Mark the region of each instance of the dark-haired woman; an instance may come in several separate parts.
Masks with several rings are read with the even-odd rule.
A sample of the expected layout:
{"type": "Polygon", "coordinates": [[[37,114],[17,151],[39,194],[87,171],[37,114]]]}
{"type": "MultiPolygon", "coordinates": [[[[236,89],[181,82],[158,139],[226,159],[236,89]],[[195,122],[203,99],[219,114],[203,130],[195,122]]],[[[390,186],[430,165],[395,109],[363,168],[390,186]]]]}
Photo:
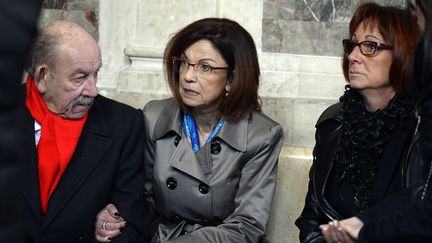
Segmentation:
{"type": "Polygon", "coordinates": [[[345,93],[337,104],[330,106],[321,116],[316,125],[316,143],[313,154],[314,160],[310,172],[310,180],[304,208],[296,223],[300,230],[300,242],[325,242],[326,240],[319,227],[322,224],[326,224],[330,221],[347,218],[357,215],[366,218],[377,216],[374,206],[387,197],[402,191],[402,177],[403,159],[406,153],[404,149],[409,144],[412,124],[415,123],[413,113],[414,103],[408,94],[411,79],[413,51],[420,33],[414,20],[401,9],[393,7],[383,7],[374,3],[366,3],[358,7],[349,25],[349,39],[344,40],[343,73],[348,83],[345,93]]]}
{"type": "Polygon", "coordinates": [[[331,226],[327,226],[329,230],[329,241],[350,242],[357,240],[362,243],[421,243],[432,242],[432,1],[428,0],[408,1],[409,10],[417,17],[418,26],[423,30],[423,35],[417,49],[414,62],[413,79],[413,92],[416,98],[416,109],[417,123],[414,135],[406,161],[405,185],[409,188],[416,188],[410,196],[410,204],[400,210],[390,211],[386,205],[391,205],[395,202],[393,198],[389,198],[382,207],[387,213],[370,221],[355,217],[337,222],[331,226]]]}
{"type": "MultiPolygon", "coordinates": [[[[151,210],[161,218],[152,242],[202,242],[223,243],[262,242],[266,240],[265,230],[269,216],[275,185],[276,167],[283,140],[283,131],[281,126],[261,112],[258,91],[260,70],[254,41],[248,32],[236,22],[226,19],[209,18],[199,20],[187,26],[174,35],[168,43],[164,53],[164,64],[167,80],[174,97],[169,99],[149,102],[144,108],[147,137],[145,160],[146,177],[145,196],[152,207],[151,210]]],[[[115,226],[119,224],[110,213],[112,206],[102,211],[97,218],[96,225],[105,224],[104,230],[99,226],[96,235],[98,240],[105,241],[119,233],[115,226]]]]}

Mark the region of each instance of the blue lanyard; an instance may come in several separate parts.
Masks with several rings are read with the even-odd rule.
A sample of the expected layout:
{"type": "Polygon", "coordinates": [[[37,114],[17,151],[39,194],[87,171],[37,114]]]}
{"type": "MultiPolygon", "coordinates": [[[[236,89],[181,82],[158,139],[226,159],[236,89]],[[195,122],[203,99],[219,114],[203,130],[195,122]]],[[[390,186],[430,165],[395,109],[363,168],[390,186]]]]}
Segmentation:
{"type": "MultiPolygon", "coordinates": [[[[183,125],[186,132],[186,133],[191,140],[192,146],[193,151],[196,152],[200,149],[199,142],[198,134],[196,126],[194,119],[190,113],[184,112],[184,118],[183,125]]],[[[205,144],[212,140],[224,123],[224,119],[221,119],[213,130],[212,132],[205,143],[205,144]]]]}

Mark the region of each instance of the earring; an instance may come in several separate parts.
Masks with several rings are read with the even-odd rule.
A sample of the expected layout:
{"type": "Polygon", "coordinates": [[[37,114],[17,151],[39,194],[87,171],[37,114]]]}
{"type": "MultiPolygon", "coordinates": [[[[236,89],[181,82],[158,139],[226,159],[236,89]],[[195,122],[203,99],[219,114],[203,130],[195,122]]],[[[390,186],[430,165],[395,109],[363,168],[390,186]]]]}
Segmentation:
{"type": "Polygon", "coordinates": [[[227,91],[226,90],[224,95],[226,96],[229,96],[229,92],[227,91]]]}

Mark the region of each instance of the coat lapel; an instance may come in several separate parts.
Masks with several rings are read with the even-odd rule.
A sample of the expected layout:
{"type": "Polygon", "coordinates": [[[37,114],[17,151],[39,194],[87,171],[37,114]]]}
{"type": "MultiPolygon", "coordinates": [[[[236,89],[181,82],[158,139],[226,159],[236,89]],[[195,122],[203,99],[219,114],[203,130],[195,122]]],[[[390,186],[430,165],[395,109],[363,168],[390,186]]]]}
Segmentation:
{"type": "Polygon", "coordinates": [[[164,107],[159,116],[155,126],[153,135],[151,140],[155,141],[159,139],[165,135],[170,132],[175,132],[177,136],[182,137],[178,145],[174,151],[168,162],[170,166],[187,174],[207,184],[209,183],[207,179],[202,171],[201,167],[187,139],[187,137],[182,131],[182,113],[177,105],[175,104],[172,98],[171,101],[168,105],[164,107]]]}
{"type": "Polygon", "coordinates": [[[248,127],[249,115],[250,114],[246,113],[237,121],[226,120],[224,124],[219,132],[216,136],[220,138],[225,142],[235,149],[241,152],[246,152],[247,147],[248,133],[248,127]]]}
{"type": "MultiPolygon", "coordinates": [[[[384,199],[387,195],[387,191],[391,183],[395,180],[391,178],[395,176],[395,173],[401,173],[401,166],[404,158],[401,157],[403,152],[408,144],[409,128],[408,130],[409,121],[405,121],[400,123],[397,129],[390,137],[382,158],[380,162],[379,169],[375,178],[371,193],[370,204],[372,205],[384,199]],[[397,170],[398,167],[400,170],[397,170]]],[[[402,182],[401,185],[402,188],[402,182]]]]}
{"type": "Polygon", "coordinates": [[[103,115],[99,107],[99,103],[95,103],[90,111],[89,116],[80,138],[73,156],[56,189],[49,200],[48,209],[44,226],[45,227],[50,223],[81,187],[97,166],[101,162],[102,157],[107,153],[112,143],[111,139],[108,136],[108,131],[104,122],[103,115]]]}
{"type": "Polygon", "coordinates": [[[199,163],[187,139],[181,139],[180,143],[175,150],[169,161],[170,166],[179,170],[209,185],[209,183],[203,172],[199,163]]]}
{"type": "MultiPolygon", "coordinates": [[[[196,157],[186,136],[183,131],[182,124],[183,119],[181,110],[172,98],[171,102],[163,108],[157,120],[152,137],[154,142],[170,132],[174,132],[181,137],[180,143],[179,143],[169,161],[169,165],[207,184],[209,184],[208,180],[203,172],[200,164],[196,157]]],[[[216,136],[220,138],[235,149],[242,152],[246,151],[247,144],[248,124],[249,114],[245,114],[239,121],[226,121],[219,132],[216,136]]]]}
{"type": "Polygon", "coordinates": [[[323,158],[319,161],[314,161],[313,176],[312,174],[314,184],[315,196],[319,199],[316,201],[324,203],[322,209],[325,211],[326,215],[332,219],[340,219],[342,218],[337,211],[333,210],[332,204],[331,206],[326,199],[325,194],[327,189],[329,177],[333,170],[334,164],[332,160],[333,158],[334,148],[339,145],[342,133],[342,124],[340,123],[330,135],[328,139],[325,144],[321,144],[322,148],[320,148],[321,154],[314,154],[314,157],[323,158]]]}

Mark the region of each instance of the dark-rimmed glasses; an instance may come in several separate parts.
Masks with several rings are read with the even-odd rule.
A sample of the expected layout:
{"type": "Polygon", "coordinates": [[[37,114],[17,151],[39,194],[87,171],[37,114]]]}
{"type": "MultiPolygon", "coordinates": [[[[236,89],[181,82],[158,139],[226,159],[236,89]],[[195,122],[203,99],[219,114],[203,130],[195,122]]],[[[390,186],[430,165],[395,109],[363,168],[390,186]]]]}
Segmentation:
{"type": "Polygon", "coordinates": [[[190,63],[188,59],[184,57],[172,57],[174,70],[178,72],[187,70],[190,66],[199,74],[203,76],[208,75],[214,72],[214,70],[229,69],[231,68],[227,67],[214,67],[208,64],[204,63],[195,63],[197,64],[190,63]]]}
{"type": "Polygon", "coordinates": [[[373,41],[363,41],[358,43],[353,41],[349,39],[344,39],[342,42],[345,54],[348,55],[353,51],[356,46],[359,46],[360,51],[363,55],[368,56],[374,56],[377,52],[377,50],[391,50],[394,48],[391,46],[386,44],[373,41]]]}

